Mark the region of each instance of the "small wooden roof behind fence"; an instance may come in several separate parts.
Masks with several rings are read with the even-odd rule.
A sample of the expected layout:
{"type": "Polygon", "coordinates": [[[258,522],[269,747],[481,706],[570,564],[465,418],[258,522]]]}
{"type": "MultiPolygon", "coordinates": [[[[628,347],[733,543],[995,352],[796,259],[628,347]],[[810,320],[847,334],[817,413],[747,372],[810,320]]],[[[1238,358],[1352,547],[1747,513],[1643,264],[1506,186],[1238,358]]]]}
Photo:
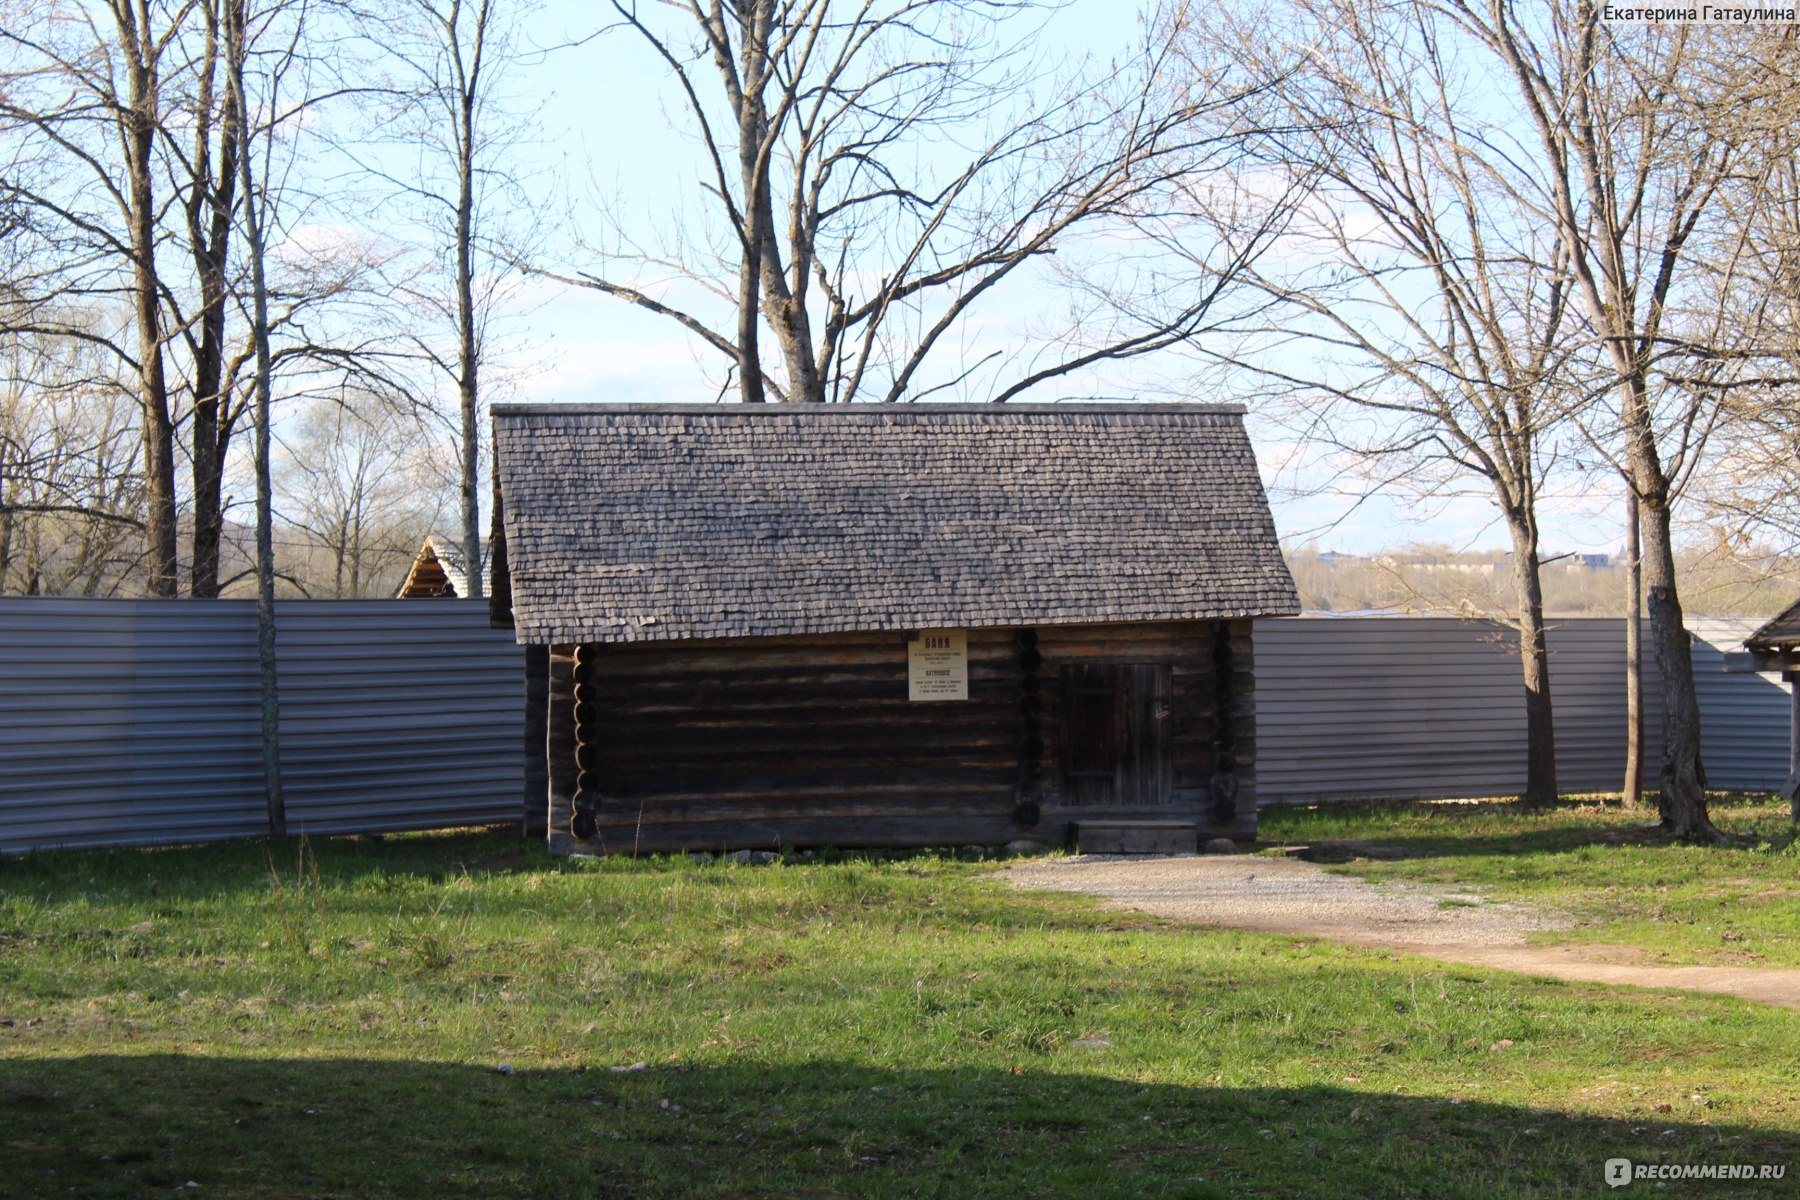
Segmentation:
{"type": "MultiPolygon", "coordinates": [[[[448,535],[434,534],[425,538],[397,594],[399,599],[430,598],[466,598],[471,594],[465,560],[460,544],[448,535]]],[[[481,568],[484,576],[488,568],[490,555],[484,543],[481,568]]]]}
{"type": "Polygon", "coordinates": [[[1795,603],[1757,630],[1744,643],[1750,650],[1767,654],[1785,652],[1788,657],[1800,657],[1800,600],[1795,603]]]}
{"type": "Polygon", "coordinates": [[[892,406],[706,406],[534,405],[494,406],[495,446],[514,619],[521,642],[619,642],[873,630],[1224,618],[1294,614],[1299,608],[1238,407],[1186,405],[922,405],[892,406]]]}

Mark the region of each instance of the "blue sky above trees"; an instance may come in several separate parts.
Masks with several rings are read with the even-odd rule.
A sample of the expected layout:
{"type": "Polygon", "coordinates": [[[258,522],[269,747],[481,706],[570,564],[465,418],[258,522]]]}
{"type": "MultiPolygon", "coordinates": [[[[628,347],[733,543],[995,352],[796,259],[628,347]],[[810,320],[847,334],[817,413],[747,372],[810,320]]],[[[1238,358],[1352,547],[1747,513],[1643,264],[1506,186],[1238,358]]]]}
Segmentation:
{"type": "MultiPolygon", "coordinates": [[[[611,7],[588,0],[552,0],[526,27],[530,41],[559,47],[518,72],[512,90],[518,107],[539,105],[534,143],[522,149],[523,169],[537,174],[545,236],[540,252],[550,264],[570,268],[600,265],[594,249],[608,240],[597,219],[602,198],[615,205],[622,231],[648,239],[676,213],[695,213],[696,160],[680,99],[664,68],[629,30],[595,31],[611,7]]],[[[611,298],[536,278],[521,288],[504,313],[507,377],[488,393],[495,399],[648,402],[718,398],[718,353],[667,320],[611,298]]],[[[1479,551],[1504,548],[1508,540],[1479,481],[1430,502],[1397,493],[1369,496],[1361,480],[1333,480],[1342,463],[1286,437],[1252,413],[1252,424],[1283,537],[1355,552],[1425,540],[1479,551]]],[[[1143,17],[1105,0],[1073,0],[1046,17],[1032,41],[1033,54],[1097,68],[1131,51],[1143,17]]],[[[1610,479],[1572,477],[1554,484],[1544,499],[1548,552],[1610,550],[1619,544],[1617,489],[1610,479]]],[[[1168,356],[1104,378],[1073,379],[1022,398],[1049,401],[1065,394],[1235,400],[1215,385],[1184,386],[1182,364],[1168,356]]],[[[1046,315],[1032,306],[1058,303],[1048,292],[1015,288],[983,308],[976,332],[1026,326],[1046,315]]],[[[679,295],[685,285],[663,282],[679,295]]]]}

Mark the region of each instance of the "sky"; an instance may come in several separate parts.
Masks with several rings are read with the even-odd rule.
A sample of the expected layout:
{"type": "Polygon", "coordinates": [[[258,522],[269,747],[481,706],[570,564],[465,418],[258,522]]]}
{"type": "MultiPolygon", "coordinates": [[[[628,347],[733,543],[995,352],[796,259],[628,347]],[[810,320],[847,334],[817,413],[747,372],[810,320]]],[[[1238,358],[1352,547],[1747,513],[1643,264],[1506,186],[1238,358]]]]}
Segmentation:
{"type": "MultiPolygon", "coordinates": [[[[545,258],[568,270],[603,270],[604,257],[573,235],[593,228],[599,196],[621,206],[624,226],[643,234],[694,198],[690,135],[666,73],[631,31],[593,32],[611,6],[598,0],[552,0],[528,33],[541,44],[578,41],[582,44],[548,54],[522,74],[520,95],[540,104],[537,135],[524,152],[532,168],[556,180],[559,206],[548,214],[545,258]]],[[[495,398],[526,401],[635,402],[706,401],[717,399],[717,353],[668,320],[595,292],[537,278],[520,286],[498,323],[510,377],[495,398]]],[[[1283,541],[1357,553],[1427,541],[1469,551],[1509,548],[1507,537],[1479,483],[1428,503],[1401,494],[1370,494],[1361,480],[1339,480],[1331,458],[1286,436],[1252,409],[1248,420],[1283,541]]],[[[1118,0],[1071,0],[1035,40],[1040,53],[1105,62],[1128,51],[1139,25],[1118,0]]],[[[1617,491],[1603,481],[1583,490],[1574,485],[1557,488],[1545,500],[1546,553],[1616,551],[1620,538],[1617,491]]],[[[1031,322],[1033,297],[1014,292],[980,314],[988,323],[1031,322]]],[[[1188,395],[1188,399],[1233,403],[1243,397],[1213,393],[1188,395]]],[[[1050,391],[1023,399],[1055,399],[1050,391]]]]}

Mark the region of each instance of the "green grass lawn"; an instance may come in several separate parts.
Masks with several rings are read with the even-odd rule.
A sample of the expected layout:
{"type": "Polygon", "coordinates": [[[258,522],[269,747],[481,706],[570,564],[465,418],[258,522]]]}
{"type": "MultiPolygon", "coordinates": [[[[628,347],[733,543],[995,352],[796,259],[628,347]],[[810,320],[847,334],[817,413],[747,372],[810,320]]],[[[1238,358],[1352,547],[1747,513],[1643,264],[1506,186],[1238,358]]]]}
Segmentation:
{"type": "MultiPolygon", "coordinates": [[[[1214,1196],[1470,1197],[1652,1194],[1647,1182],[1613,1193],[1602,1184],[1602,1161],[1786,1165],[1782,1184],[1668,1183],[1657,1195],[1791,1195],[1800,1172],[1800,1013],[1717,998],[1559,984],[1286,937],[1201,930],[1108,913],[1081,899],[1018,893],[985,876],[992,864],[920,855],[740,867],[667,858],[562,863],[499,833],[317,841],[305,852],[259,844],[0,859],[0,1197],[1214,1196]]],[[[1368,837],[1435,852],[1378,868],[1425,872],[1467,861],[1474,881],[1528,890],[1533,872],[1593,861],[1592,886],[1617,862],[1616,887],[1675,912],[1693,871],[1736,880],[1779,860],[1792,898],[1794,852],[1610,847],[1615,817],[1576,810],[1524,818],[1513,855],[1522,881],[1503,879],[1504,822],[1430,810],[1270,815],[1277,838],[1368,837]],[[1667,863],[1667,894],[1646,886],[1655,862],[1667,863]]]]}
{"type": "Polygon", "coordinates": [[[1718,795],[1710,806],[1716,826],[1736,839],[1728,848],[1675,845],[1653,828],[1654,807],[1631,813],[1593,801],[1527,809],[1514,804],[1352,804],[1263,810],[1260,837],[1272,843],[1353,840],[1367,853],[1336,869],[1368,878],[1473,885],[1497,900],[1519,900],[1559,911],[1577,919],[1576,929],[1538,934],[1537,941],[1605,943],[1638,947],[1655,963],[1800,967],[1800,848],[1787,804],[1764,796],[1718,795]]]}

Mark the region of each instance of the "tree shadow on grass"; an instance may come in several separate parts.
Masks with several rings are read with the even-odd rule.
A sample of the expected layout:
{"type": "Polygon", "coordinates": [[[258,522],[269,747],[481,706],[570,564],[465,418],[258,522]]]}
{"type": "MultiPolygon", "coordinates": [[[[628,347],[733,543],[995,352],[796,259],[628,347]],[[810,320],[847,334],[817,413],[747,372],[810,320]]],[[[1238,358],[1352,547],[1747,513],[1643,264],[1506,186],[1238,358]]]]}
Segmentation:
{"type": "MultiPolygon", "coordinates": [[[[1094,1075],[979,1069],[888,1070],[828,1061],[807,1064],[523,1070],[423,1062],[146,1055],[0,1060],[0,1197],[137,1197],[160,1194],[274,1200],[298,1197],[1078,1196],[1582,1196],[1604,1194],[1603,1161],[1800,1164],[1800,1136],[1763,1129],[1591,1118],[1523,1107],[1318,1087],[1290,1088],[1147,1085],[1094,1075]]],[[[1791,1195],[1792,1182],[1669,1184],[1659,1195],[1791,1195]]]]}
{"type": "MultiPolygon", "coordinates": [[[[1627,824],[1590,817],[1583,822],[1581,809],[1592,809],[1592,803],[1570,800],[1532,806],[1519,801],[1460,806],[1396,800],[1342,802],[1290,812],[1277,805],[1262,811],[1262,842],[1299,847],[1294,856],[1321,863],[1340,864],[1363,858],[1385,861],[1436,858],[1523,856],[1564,853],[1591,847],[1676,847],[1683,844],[1656,826],[1654,805],[1643,808],[1640,819],[1627,824]],[[1330,832],[1359,818],[1370,819],[1371,829],[1352,838],[1330,832]],[[1416,825],[1398,824],[1383,829],[1382,817],[1411,816],[1420,818],[1416,825]],[[1570,818],[1570,823],[1532,827],[1531,822],[1558,815],[1570,818]],[[1517,817],[1520,828],[1494,828],[1494,818],[1517,817]]],[[[1709,848],[1724,852],[1781,852],[1796,840],[1795,828],[1781,821],[1778,828],[1763,828],[1761,837],[1738,837],[1709,848]]],[[[1736,808],[1767,806],[1767,796],[1722,792],[1709,797],[1715,816],[1728,815],[1736,808]]]]}
{"type": "Polygon", "coordinates": [[[122,899],[192,901],[249,892],[268,893],[275,875],[290,887],[317,871],[326,886],[384,876],[440,883],[461,875],[511,875],[556,869],[563,861],[550,858],[541,841],[524,841],[515,826],[407,835],[300,837],[278,842],[262,838],[202,845],[90,850],[53,850],[0,858],[0,888],[37,895],[54,902],[72,894],[104,892],[122,899]]]}
{"type": "MultiPolygon", "coordinates": [[[[695,866],[682,855],[574,859],[551,856],[541,839],[524,839],[514,826],[399,835],[300,837],[281,842],[259,839],[203,845],[36,852],[0,858],[0,891],[33,895],[52,903],[95,893],[126,901],[190,902],[243,894],[268,895],[277,876],[289,889],[311,882],[314,870],[325,888],[363,887],[384,881],[441,884],[463,876],[494,877],[580,872],[607,873],[685,871],[695,866]]],[[[805,864],[826,865],[851,860],[882,864],[918,859],[999,862],[1002,857],[922,849],[915,851],[884,849],[842,851],[828,848],[809,852],[805,864]]]]}

